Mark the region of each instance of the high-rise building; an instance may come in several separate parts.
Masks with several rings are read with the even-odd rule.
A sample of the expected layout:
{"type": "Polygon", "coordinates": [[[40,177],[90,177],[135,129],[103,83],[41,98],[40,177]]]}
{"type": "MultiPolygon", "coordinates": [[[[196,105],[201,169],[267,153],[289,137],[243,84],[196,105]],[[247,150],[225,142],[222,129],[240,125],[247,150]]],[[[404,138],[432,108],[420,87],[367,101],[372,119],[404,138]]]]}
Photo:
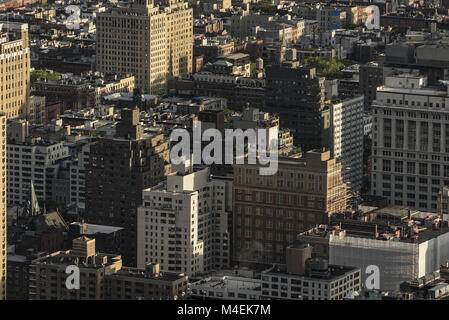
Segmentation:
{"type": "Polygon", "coordinates": [[[331,214],[345,211],[348,197],[347,187],[342,180],[342,165],[330,156],[330,151],[308,151],[304,159],[286,158],[280,158],[278,164],[278,170],[276,174],[263,176],[259,174],[260,165],[236,165],[234,169],[233,206],[233,260],[243,262],[268,263],[284,263],[286,247],[294,241],[298,233],[309,229],[317,224],[327,223],[331,214]]]}
{"type": "Polygon", "coordinates": [[[270,66],[266,68],[266,105],[264,111],[271,113],[278,113],[280,120],[280,126],[284,128],[289,128],[294,137],[294,144],[301,147],[305,151],[317,148],[328,146],[328,137],[330,125],[330,113],[329,109],[325,107],[324,101],[325,95],[324,82],[325,78],[316,76],[316,68],[309,68],[301,67],[295,62],[288,63],[284,62],[282,66],[270,66]]]}
{"type": "Polygon", "coordinates": [[[4,115],[0,115],[0,142],[2,150],[2,155],[0,165],[0,173],[2,181],[0,185],[1,194],[0,197],[0,216],[2,219],[0,223],[0,244],[2,245],[2,249],[0,252],[0,300],[6,299],[6,260],[7,236],[6,238],[7,233],[6,210],[6,118],[8,118],[4,115]]]}
{"type": "Polygon", "coordinates": [[[342,163],[342,169],[343,181],[355,192],[360,191],[362,185],[363,171],[363,138],[364,126],[363,124],[364,96],[356,96],[335,102],[330,105],[331,115],[331,120],[330,147],[332,156],[342,163]]]}
{"type": "Polygon", "coordinates": [[[404,205],[419,210],[430,212],[437,212],[437,205],[439,190],[445,185],[449,185],[449,93],[447,83],[442,82],[440,88],[427,87],[427,77],[414,74],[404,74],[396,76],[389,76],[385,78],[385,85],[378,88],[376,99],[373,103],[373,119],[372,132],[373,136],[372,157],[371,189],[373,195],[387,197],[390,205],[404,205]]]}
{"type": "Polygon", "coordinates": [[[232,178],[210,176],[209,167],[195,172],[179,172],[169,175],[165,181],[155,187],[144,190],[143,195],[143,205],[138,208],[138,267],[142,268],[148,263],[159,263],[162,271],[182,272],[190,276],[213,270],[229,267],[230,263],[230,248],[232,197],[232,178]]]}
{"type": "Polygon", "coordinates": [[[130,73],[135,76],[135,86],[151,94],[165,94],[167,87],[167,80],[173,77],[186,76],[192,72],[193,47],[193,11],[184,0],[137,0],[129,7],[119,6],[97,15],[97,70],[101,72],[123,74],[130,73]]]}
{"type": "Polygon", "coordinates": [[[30,88],[30,55],[28,35],[28,25],[20,23],[9,23],[0,22],[0,84],[0,110],[8,119],[28,116],[28,111],[30,88]]]}
{"type": "Polygon", "coordinates": [[[62,142],[52,142],[36,138],[28,138],[28,122],[20,120],[11,122],[8,126],[8,145],[7,149],[8,167],[7,187],[8,193],[8,203],[18,205],[23,204],[29,196],[31,181],[34,185],[36,194],[39,199],[45,200],[49,200],[53,198],[53,187],[54,179],[56,179],[60,168],[59,163],[62,159],[69,157],[69,151],[67,146],[62,142]]]}
{"type": "Polygon", "coordinates": [[[89,162],[86,173],[85,214],[86,222],[95,224],[110,225],[124,228],[121,247],[124,252],[120,252],[125,263],[129,266],[135,266],[136,262],[137,240],[137,207],[142,204],[142,190],[156,185],[164,179],[171,169],[169,161],[169,143],[163,134],[145,134],[143,128],[139,123],[139,109],[122,109],[121,121],[116,127],[116,135],[112,138],[103,138],[90,146],[89,162]]]}
{"type": "Polygon", "coordinates": [[[364,65],[359,66],[359,89],[360,93],[364,95],[364,108],[366,112],[371,112],[371,106],[372,102],[376,97],[376,89],[383,84],[383,67],[378,64],[379,63],[371,62],[364,65]]]}

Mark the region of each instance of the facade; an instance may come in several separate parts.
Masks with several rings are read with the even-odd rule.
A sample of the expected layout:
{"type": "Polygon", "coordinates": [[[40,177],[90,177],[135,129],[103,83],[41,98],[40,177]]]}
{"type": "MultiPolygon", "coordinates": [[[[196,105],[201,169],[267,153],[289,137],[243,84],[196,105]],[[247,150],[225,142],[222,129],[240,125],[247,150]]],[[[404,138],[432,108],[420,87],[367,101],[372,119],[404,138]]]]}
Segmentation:
{"type": "Polygon", "coordinates": [[[120,255],[106,254],[96,252],[95,241],[84,236],[73,240],[73,249],[66,251],[59,251],[33,260],[29,268],[29,300],[129,300],[174,299],[180,298],[185,295],[188,279],[186,275],[171,273],[159,273],[159,265],[148,265],[143,269],[123,267],[120,255]],[[66,267],[75,265],[80,269],[80,289],[67,289],[66,284],[67,277],[71,274],[66,274],[66,267]]]}
{"type": "Polygon", "coordinates": [[[449,101],[448,87],[443,83],[441,89],[426,88],[427,78],[419,75],[404,74],[397,76],[386,77],[385,85],[377,89],[377,97],[373,104],[373,116],[372,135],[373,133],[371,188],[373,195],[388,197],[390,205],[405,205],[420,210],[431,212],[437,212],[438,193],[443,185],[449,185],[449,123],[449,112],[447,108],[449,101]]]}
{"type": "Polygon", "coordinates": [[[0,80],[2,84],[0,87],[0,112],[6,115],[8,119],[15,118],[24,117],[28,114],[28,109],[30,89],[30,53],[28,37],[28,25],[19,23],[9,23],[0,22],[0,80]]]}
{"type": "Polygon", "coordinates": [[[45,116],[46,100],[44,96],[32,96],[30,97],[29,108],[29,112],[27,116],[27,120],[28,120],[30,124],[34,124],[38,125],[40,124],[44,124],[45,120],[45,116]]]}
{"type": "Polygon", "coordinates": [[[376,93],[377,87],[382,86],[384,81],[383,76],[383,67],[374,62],[359,66],[359,89],[360,93],[364,95],[364,110],[367,112],[371,112],[371,105],[373,101],[376,97],[376,93]]]}
{"type": "MultiPolygon", "coordinates": [[[[449,258],[449,255],[445,249],[448,245],[449,241],[449,234],[447,228],[443,231],[437,230],[431,230],[429,235],[421,235],[418,241],[414,242],[396,241],[390,241],[383,239],[377,239],[369,237],[352,236],[330,235],[329,242],[329,260],[331,264],[351,265],[356,266],[363,270],[372,264],[378,266],[380,271],[380,290],[398,290],[400,285],[403,281],[407,281],[424,276],[427,273],[435,271],[449,258]]],[[[362,277],[362,281],[366,280],[366,273],[362,277]]]]}
{"type": "Polygon", "coordinates": [[[342,163],[342,170],[343,180],[352,190],[356,192],[360,191],[362,185],[363,171],[363,143],[364,129],[363,120],[364,112],[363,114],[364,96],[356,96],[330,105],[331,113],[331,122],[330,147],[332,156],[342,163]]]}
{"type": "Polygon", "coordinates": [[[181,273],[160,272],[159,264],[147,264],[144,269],[125,267],[114,273],[105,277],[105,291],[104,298],[108,300],[174,300],[181,299],[187,295],[188,277],[181,273]]]}
{"type": "Polygon", "coordinates": [[[30,300],[100,300],[104,298],[104,293],[103,289],[105,276],[113,273],[121,269],[122,265],[122,261],[119,255],[96,253],[95,248],[95,240],[85,237],[81,237],[73,240],[73,246],[72,250],[55,252],[32,261],[29,270],[29,296],[30,300]],[[67,277],[71,274],[66,274],[66,268],[72,265],[77,266],[80,270],[80,289],[67,289],[66,284],[67,277]]]}
{"type": "Polygon", "coordinates": [[[233,191],[234,195],[233,242],[233,260],[244,262],[270,263],[274,262],[283,263],[285,258],[285,248],[296,239],[297,234],[318,224],[326,223],[331,215],[345,210],[347,203],[347,187],[342,180],[342,165],[330,156],[330,152],[308,151],[304,159],[284,158],[279,160],[277,174],[270,176],[259,176],[259,165],[236,165],[234,169],[234,182],[233,191]]]}
{"type": "Polygon", "coordinates": [[[177,272],[182,272],[190,276],[230,266],[231,226],[230,222],[232,206],[231,192],[233,183],[229,179],[210,176],[210,172],[207,168],[194,172],[178,172],[167,176],[167,181],[143,191],[143,205],[138,208],[138,267],[140,268],[147,263],[159,263],[162,271],[177,272]]]}
{"type": "Polygon", "coordinates": [[[89,163],[86,170],[85,217],[87,223],[106,225],[111,225],[124,228],[123,242],[121,247],[123,260],[129,266],[135,266],[137,249],[137,208],[142,202],[142,190],[154,186],[161,182],[170,171],[168,142],[163,134],[145,134],[142,127],[139,123],[139,109],[122,109],[122,119],[116,127],[116,134],[114,138],[102,138],[97,142],[90,145],[89,163]]]}
{"type": "Polygon", "coordinates": [[[449,220],[449,186],[444,186],[441,190],[439,194],[438,201],[438,213],[443,219],[444,220],[449,220]]]}
{"type": "Polygon", "coordinates": [[[59,167],[59,163],[61,160],[69,157],[68,149],[63,142],[51,142],[39,140],[31,140],[21,143],[14,142],[8,144],[7,151],[7,164],[8,172],[7,179],[8,203],[19,205],[24,203],[29,195],[31,181],[34,185],[36,194],[39,199],[53,199],[53,186],[54,180],[58,177],[59,167]]]}
{"type": "Polygon", "coordinates": [[[316,76],[316,68],[304,68],[292,63],[293,64],[287,65],[266,67],[265,111],[273,114],[278,112],[280,119],[280,126],[284,128],[289,128],[294,137],[294,144],[301,147],[305,151],[326,146],[328,145],[328,137],[330,125],[330,111],[325,107],[324,100],[325,96],[324,83],[324,78],[316,76]]]}
{"type": "Polygon", "coordinates": [[[286,265],[276,265],[261,274],[262,299],[312,300],[341,300],[351,293],[361,289],[361,270],[356,267],[349,267],[341,265],[329,265],[328,260],[317,258],[311,258],[312,247],[307,243],[294,242],[287,250],[286,265]]]}
{"type": "MultiPolygon", "coordinates": [[[[6,200],[7,192],[5,182],[7,174],[6,169],[6,136],[6,121],[7,117],[3,114],[0,118],[0,138],[3,151],[0,166],[0,173],[2,177],[2,183],[0,184],[0,188],[2,192],[0,199],[0,214],[2,218],[0,225],[0,242],[3,248],[7,248],[7,228],[6,213],[7,215],[6,200]]],[[[6,258],[6,250],[0,250],[0,300],[6,299],[6,258]]]]}
{"type": "Polygon", "coordinates": [[[167,81],[173,77],[184,77],[190,74],[192,70],[193,46],[193,9],[188,7],[187,2],[174,0],[159,1],[147,0],[139,0],[130,7],[116,7],[97,15],[97,71],[121,74],[130,73],[135,76],[135,86],[150,94],[165,94],[167,89],[167,81]]]}

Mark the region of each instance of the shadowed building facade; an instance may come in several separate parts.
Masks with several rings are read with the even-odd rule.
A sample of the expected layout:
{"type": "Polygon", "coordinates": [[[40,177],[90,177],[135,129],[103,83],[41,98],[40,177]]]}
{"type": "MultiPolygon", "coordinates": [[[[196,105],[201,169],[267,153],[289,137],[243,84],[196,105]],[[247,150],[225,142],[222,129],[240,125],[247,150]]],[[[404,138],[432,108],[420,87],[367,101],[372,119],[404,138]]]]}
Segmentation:
{"type": "Polygon", "coordinates": [[[124,228],[122,237],[121,252],[124,263],[131,266],[136,265],[137,226],[137,208],[142,202],[142,190],[153,186],[162,181],[172,168],[169,162],[169,141],[161,134],[148,135],[144,133],[142,127],[139,123],[139,109],[123,109],[121,122],[117,126],[115,138],[104,138],[91,146],[88,168],[86,178],[86,214],[85,218],[88,223],[107,225],[124,228]]]}

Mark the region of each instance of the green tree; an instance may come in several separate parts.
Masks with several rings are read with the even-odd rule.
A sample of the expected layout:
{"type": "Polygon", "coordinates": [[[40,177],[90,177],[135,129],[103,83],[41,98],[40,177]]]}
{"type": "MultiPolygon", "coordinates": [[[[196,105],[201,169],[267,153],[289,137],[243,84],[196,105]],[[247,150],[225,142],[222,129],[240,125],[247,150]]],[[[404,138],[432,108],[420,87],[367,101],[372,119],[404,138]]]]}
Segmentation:
{"type": "Polygon", "coordinates": [[[46,79],[49,80],[56,80],[60,79],[61,76],[60,73],[56,72],[49,72],[45,70],[35,70],[30,73],[30,82],[32,86],[37,82],[37,81],[46,79]]]}
{"type": "Polygon", "coordinates": [[[341,71],[346,65],[340,60],[333,58],[327,59],[320,57],[311,57],[304,59],[303,64],[307,67],[312,67],[316,68],[317,76],[323,76],[329,78],[339,78],[343,75],[341,71]]]}

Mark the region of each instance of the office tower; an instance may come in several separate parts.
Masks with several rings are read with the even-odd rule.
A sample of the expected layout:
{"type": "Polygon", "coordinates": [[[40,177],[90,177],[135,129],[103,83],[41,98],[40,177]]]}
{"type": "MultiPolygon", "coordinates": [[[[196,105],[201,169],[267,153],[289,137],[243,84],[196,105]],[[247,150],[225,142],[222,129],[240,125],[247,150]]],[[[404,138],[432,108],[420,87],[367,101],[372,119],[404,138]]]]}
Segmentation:
{"type": "Polygon", "coordinates": [[[279,158],[277,174],[264,176],[259,175],[259,165],[236,165],[234,170],[233,243],[233,260],[243,262],[270,263],[283,262],[285,257],[285,248],[296,239],[297,234],[318,224],[326,223],[331,215],[345,210],[347,203],[347,187],[342,180],[342,165],[330,156],[330,151],[309,151],[303,159],[288,158],[279,158]]]}
{"type": "Polygon", "coordinates": [[[329,110],[325,108],[324,100],[325,96],[324,89],[324,77],[317,77],[315,68],[309,68],[299,67],[296,61],[289,64],[285,63],[280,66],[270,66],[266,68],[266,104],[264,111],[271,113],[278,113],[280,118],[280,126],[284,128],[289,128],[294,137],[294,144],[301,147],[305,151],[326,146],[328,146],[328,138],[330,123],[330,114],[329,110]]]}
{"type": "Polygon", "coordinates": [[[330,145],[331,155],[342,164],[342,170],[343,180],[352,191],[356,192],[360,191],[362,185],[363,171],[363,144],[364,128],[363,124],[364,96],[357,96],[337,101],[329,106],[331,113],[331,122],[330,145]]]}
{"type": "Polygon", "coordinates": [[[230,266],[230,222],[232,206],[232,179],[223,177],[215,177],[210,175],[209,167],[198,171],[182,171],[169,175],[166,181],[154,187],[143,191],[143,205],[138,208],[138,267],[143,268],[146,263],[159,263],[162,271],[182,272],[190,276],[230,266]]]}
{"type": "Polygon", "coordinates": [[[123,109],[120,122],[116,127],[116,135],[112,138],[104,138],[90,146],[89,162],[86,175],[85,214],[86,222],[95,224],[110,225],[124,228],[124,233],[122,239],[122,257],[126,265],[131,266],[136,265],[137,223],[137,207],[142,204],[142,191],[161,182],[170,171],[171,167],[169,160],[169,143],[163,134],[145,134],[143,128],[139,123],[139,109],[123,109]]]}
{"type": "Polygon", "coordinates": [[[427,87],[427,77],[414,74],[403,74],[396,76],[386,77],[384,86],[378,88],[377,97],[373,104],[373,119],[372,170],[371,189],[373,195],[387,197],[390,205],[403,205],[419,210],[430,212],[437,212],[437,206],[438,194],[442,186],[449,185],[449,96],[447,82],[441,82],[441,88],[427,87]]]}
{"type": "Polygon", "coordinates": [[[359,71],[359,89],[360,93],[364,95],[364,110],[367,112],[371,112],[371,106],[372,102],[376,97],[376,89],[383,84],[383,67],[378,64],[379,63],[372,62],[360,66],[359,71]]]}
{"type": "Polygon", "coordinates": [[[116,7],[97,15],[97,71],[121,74],[130,73],[135,76],[135,86],[150,94],[165,94],[168,80],[173,77],[186,76],[192,72],[193,46],[193,9],[188,7],[188,3],[181,0],[158,1],[148,0],[137,0],[129,7],[116,7]]]}
{"type": "Polygon", "coordinates": [[[6,257],[7,239],[6,204],[6,118],[8,118],[4,115],[0,115],[0,135],[1,147],[3,151],[0,166],[0,171],[2,182],[0,185],[1,192],[0,199],[0,214],[1,218],[0,227],[0,243],[3,249],[0,252],[0,300],[6,299],[6,257]]]}
{"type": "Polygon", "coordinates": [[[28,36],[28,25],[19,23],[9,23],[0,22],[0,84],[0,111],[9,119],[23,117],[27,116],[30,90],[30,54],[28,36]]]}

